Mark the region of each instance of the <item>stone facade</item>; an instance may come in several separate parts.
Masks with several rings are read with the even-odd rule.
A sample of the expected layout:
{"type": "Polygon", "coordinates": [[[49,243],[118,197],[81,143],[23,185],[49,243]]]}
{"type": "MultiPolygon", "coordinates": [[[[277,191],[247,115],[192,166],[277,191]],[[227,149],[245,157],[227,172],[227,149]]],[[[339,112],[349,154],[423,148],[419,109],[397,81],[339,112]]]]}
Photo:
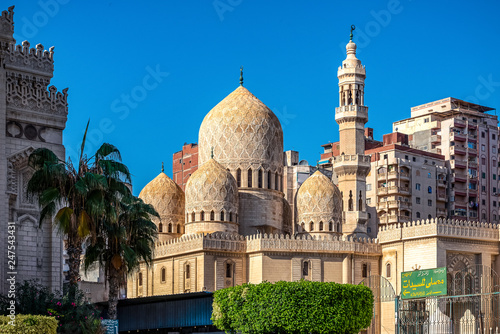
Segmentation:
{"type": "Polygon", "coordinates": [[[39,224],[39,207],[34,199],[26,194],[26,186],[32,172],[28,166],[28,156],[34,149],[44,147],[49,148],[63,160],[65,156],[65,150],[62,144],[62,133],[65,127],[68,109],[67,102],[67,88],[60,92],[53,86],[49,86],[53,73],[54,49],[45,50],[41,43],[32,49],[29,42],[25,41],[19,46],[13,38],[14,20],[14,7],[10,7],[7,11],[3,11],[0,20],[0,177],[0,227],[3,236],[0,240],[1,255],[0,260],[0,293],[5,293],[7,288],[7,273],[14,270],[7,270],[7,222],[13,222],[16,227],[16,242],[17,282],[33,279],[50,288],[61,290],[63,278],[62,263],[62,240],[49,221],[39,224]]]}

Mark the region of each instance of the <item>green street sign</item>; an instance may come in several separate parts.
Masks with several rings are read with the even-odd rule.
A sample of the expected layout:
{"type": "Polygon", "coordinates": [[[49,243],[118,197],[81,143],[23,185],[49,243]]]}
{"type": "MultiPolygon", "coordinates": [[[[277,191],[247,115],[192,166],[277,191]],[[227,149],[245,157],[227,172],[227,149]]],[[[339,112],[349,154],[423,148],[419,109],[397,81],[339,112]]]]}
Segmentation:
{"type": "Polygon", "coordinates": [[[406,299],[421,298],[431,296],[447,295],[447,269],[445,267],[426,270],[419,270],[408,272],[401,272],[401,282],[402,286],[401,293],[401,298],[406,299]]]}

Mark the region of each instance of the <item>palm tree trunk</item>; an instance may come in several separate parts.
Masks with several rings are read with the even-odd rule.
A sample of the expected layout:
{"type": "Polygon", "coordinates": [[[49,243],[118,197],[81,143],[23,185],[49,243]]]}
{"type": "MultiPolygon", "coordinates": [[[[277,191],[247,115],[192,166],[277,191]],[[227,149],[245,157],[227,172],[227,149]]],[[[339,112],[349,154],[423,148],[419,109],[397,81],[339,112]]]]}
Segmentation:
{"type": "Polygon", "coordinates": [[[116,320],[117,318],[117,308],[119,293],[120,282],[119,275],[118,271],[114,267],[113,265],[110,265],[108,281],[109,282],[108,305],[108,313],[109,319],[116,320]]]}
{"type": "Polygon", "coordinates": [[[69,258],[68,262],[69,268],[69,274],[68,272],[70,286],[74,287],[78,285],[80,266],[82,250],[82,245],[81,241],[75,240],[71,240],[72,238],[68,235],[68,240],[67,251],[69,258]]]}

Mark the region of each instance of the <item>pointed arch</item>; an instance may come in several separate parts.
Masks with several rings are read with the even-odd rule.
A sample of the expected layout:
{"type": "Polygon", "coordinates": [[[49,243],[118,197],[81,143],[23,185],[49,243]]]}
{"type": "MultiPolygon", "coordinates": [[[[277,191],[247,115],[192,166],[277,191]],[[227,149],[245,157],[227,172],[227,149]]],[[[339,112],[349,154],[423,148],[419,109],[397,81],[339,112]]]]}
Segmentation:
{"type": "Polygon", "coordinates": [[[181,232],[181,226],[179,223],[177,226],[177,233],[180,234],[181,232]]]}
{"type": "Polygon", "coordinates": [[[220,219],[221,221],[225,221],[225,215],[224,211],[221,211],[220,214],[220,219]]]}
{"type": "Polygon", "coordinates": [[[252,177],[253,177],[252,173],[252,169],[250,167],[248,170],[247,185],[247,187],[252,187],[252,183],[253,181],[252,177]]]}
{"type": "Polygon", "coordinates": [[[210,213],[210,220],[213,221],[215,220],[215,212],[212,210],[210,213]]]}
{"type": "Polygon", "coordinates": [[[193,223],[196,219],[196,215],[194,211],[193,211],[191,215],[191,220],[193,223]]]}
{"type": "Polygon", "coordinates": [[[314,231],[314,223],[311,221],[309,225],[310,225],[310,230],[309,228],[310,233],[312,231],[314,231]]]}
{"type": "Polygon", "coordinates": [[[236,172],[236,176],[237,186],[240,187],[241,187],[241,170],[239,167],[236,172]]]}
{"type": "Polygon", "coordinates": [[[271,189],[271,184],[272,186],[271,179],[271,171],[267,171],[267,189],[271,189]]]}
{"type": "Polygon", "coordinates": [[[162,233],[163,231],[163,225],[160,221],[158,228],[158,232],[162,233]]]}
{"type": "Polygon", "coordinates": [[[200,214],[200,220],[203,221],[205,220],[205,215],[204,211],[201,211],[200,214]]]}
{"type": "Polygon", "coordinates": [[[262,169],[259,169],[258,172],[258,188],[263,188],[263,173],[262,169]]]}
{"type": "Polygon", "coordinates": [[[323,223],[321,220],[319,223],[319,231],[323,231],[323,226],[324,228],[323,223]]]}
{"type": "Polygon", "coordinates": [[[168,226],[168,233],[172,233],[172,227],[173,229],[172,223],[169,223],[168,226]]]}

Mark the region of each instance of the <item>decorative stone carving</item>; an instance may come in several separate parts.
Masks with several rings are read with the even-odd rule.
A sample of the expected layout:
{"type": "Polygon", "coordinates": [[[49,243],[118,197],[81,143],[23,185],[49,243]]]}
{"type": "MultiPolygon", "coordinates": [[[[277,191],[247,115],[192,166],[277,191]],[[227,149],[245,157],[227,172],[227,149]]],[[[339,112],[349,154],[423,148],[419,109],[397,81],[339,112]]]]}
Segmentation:
{"type": "Polygon", "coordinates": [[[298,223],[304,222],[305,231],[309,232],[338,232],[336,229],[336,223],[342,221],[342,201],[339,189],[335,186],[331,180],[319,171],[317,171],[305,181],[298,190],[296,199],[297,203],[298,223]],[[309,229],[311,221],[313,224],[313,230],[309,229]],[[332,224],[332,230],[330,231],[329,226],[330,221],[332,224]],[[320,222],[323,224],[320,229],[320,222]]]}
{"type": "Polygon", "coordinates": [[[139,196],[144,202],[152,205],[160,215],[160,221],[155,218],[155,222],[159,227],[159,223],[163,224],[160,233],[176,233],[178,224],[182,227],[180,229],[183,233],[185,199],[185,195],[181,188],[163,172],[162,172],[144,187],[140,193],[139,196]],[[169,232],[168,227],[171,223],[172,228],[169,232]]]}
{"type": "Polygon", "coordinates": [[[34,150],[33,146],[17,152],[10,156],[7,163],[8,164],[7,179],[8,184],[7,185],[7,191],[12,194],[18,194],[18,171],[27,166],[29,156],[34,150]]]}
{"type": "Polygon", "coordinates": [[[223,166],[232,170],[239,168],[243,170],[261,167],[265,170],[278,171],[281,176],[283,165],[283,133],[279,120],[271,110],[244,87],[240,86],[213,108],[205,117],[199,130],[199,158],[201,164],[209,160],[213,149],[214,158],[223,166]]]}
{"type": "Polygon", "coordinates": [[[67,95],[67,88],[60,92],[58,92],[56,86],[51,86],[47,89],[42,83],[8,77],[7,80],[7,104],[9,108],[24,110],[34,111],[42,113],[47,113],[59,116],[66,116],[68,112],[67,95]]]}

